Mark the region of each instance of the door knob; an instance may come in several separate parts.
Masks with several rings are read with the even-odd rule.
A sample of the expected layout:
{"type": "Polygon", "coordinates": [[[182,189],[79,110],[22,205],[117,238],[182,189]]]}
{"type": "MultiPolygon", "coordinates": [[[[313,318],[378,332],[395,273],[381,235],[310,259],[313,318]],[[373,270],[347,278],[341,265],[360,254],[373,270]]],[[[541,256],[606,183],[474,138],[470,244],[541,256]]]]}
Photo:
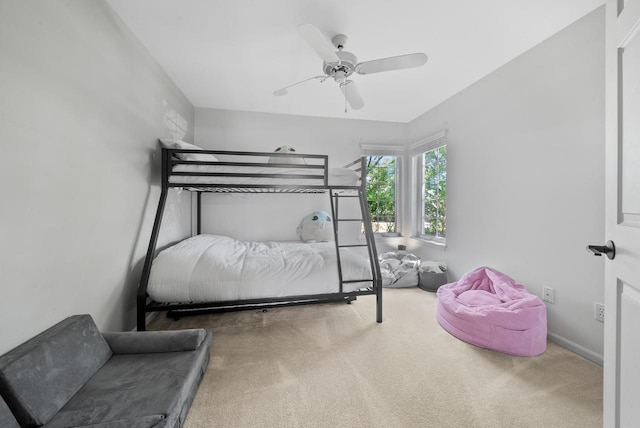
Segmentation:
{"type": "Polygon", "coordinates": [[[594,245],[588,245],[586,248],[596,256],[600,256],[604,253],[611,260],[615,258],[616,251],[615,250],[615,244],[611,241],[607,241],[606,245],[602,246],[594,245]]]}

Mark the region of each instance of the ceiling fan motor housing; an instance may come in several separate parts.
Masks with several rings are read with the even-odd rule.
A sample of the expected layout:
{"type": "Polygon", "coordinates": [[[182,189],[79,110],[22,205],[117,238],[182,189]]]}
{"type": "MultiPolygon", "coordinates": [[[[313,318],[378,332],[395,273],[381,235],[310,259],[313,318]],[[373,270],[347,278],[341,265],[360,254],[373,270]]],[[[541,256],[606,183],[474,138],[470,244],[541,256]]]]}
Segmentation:
{"type": "Polygon", "coordinates": [[[340,60],[339,62],[323,63],[323,70],[325,74],[332,77],[336,76],[336,72],[342,72],[337,75],[341,77],[344,72],[344,78],[345,78],[351,75],[356,70],[357,60],[356,56],[351,53],[346,51],[338,50],[336,54],[340,60]]]}

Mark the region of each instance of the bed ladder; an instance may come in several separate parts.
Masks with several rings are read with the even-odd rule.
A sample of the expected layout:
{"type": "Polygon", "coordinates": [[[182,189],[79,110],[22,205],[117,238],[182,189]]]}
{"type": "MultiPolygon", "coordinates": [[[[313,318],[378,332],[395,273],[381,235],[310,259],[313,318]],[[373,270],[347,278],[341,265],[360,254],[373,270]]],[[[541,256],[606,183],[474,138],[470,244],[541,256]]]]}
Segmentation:
{"type": "Polygon", "coordinates": [[[331,207],[334,226],[334,240],[336,248],[340,293],[343,293],[343,284],[347,283],[364,282],[371,282],[376,295],[376,322],[382,323],[382,282],[375,241],[375,236],[372,228],[369,208],[364,189],[359,188],[356,195],[352,192],[343,192],[332,190],[330,193],[331,207]],[[369,259],[372,279],[363,280],[359,279],[351,280],[344,280],[342,271],[341,252],[341,248],[352,248],[354,247],[366,247],[369,259]],[[339,240],[339,224],[343,222],[347,223],[352,222],[362,223],[364,227],[364,231],[365,243],[341,244],[339,240]],[[341,218],[339,215],[339,200],[345,198],[357,198],[359,203],[361,218],[341,218]]]}

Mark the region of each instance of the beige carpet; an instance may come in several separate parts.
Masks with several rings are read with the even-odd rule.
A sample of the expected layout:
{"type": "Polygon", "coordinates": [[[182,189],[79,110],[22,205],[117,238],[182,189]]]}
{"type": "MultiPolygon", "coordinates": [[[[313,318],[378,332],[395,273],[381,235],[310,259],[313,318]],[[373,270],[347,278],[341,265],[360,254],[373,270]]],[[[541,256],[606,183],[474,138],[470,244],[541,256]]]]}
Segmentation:
{"type": "Polygon", "coordinates": [[[150,325],[150,329],[171,329],[201,327],[214,331],[211,361],[185,424],[186,428],[215,427],[561,427],[600,427],[602,415],[602,369],[551,342],[543,355],[536,357],[514,357],[475,347],[458,340],[443,330],[434,319],[436,300],[435,294],[413,288],[384,290],[384,323],[375,323],[375,297],[361,297],[352,304],[325,304],[273,309],[267,312],[249,311],[188,317],[175,322],[160,316],[150,325]]]}

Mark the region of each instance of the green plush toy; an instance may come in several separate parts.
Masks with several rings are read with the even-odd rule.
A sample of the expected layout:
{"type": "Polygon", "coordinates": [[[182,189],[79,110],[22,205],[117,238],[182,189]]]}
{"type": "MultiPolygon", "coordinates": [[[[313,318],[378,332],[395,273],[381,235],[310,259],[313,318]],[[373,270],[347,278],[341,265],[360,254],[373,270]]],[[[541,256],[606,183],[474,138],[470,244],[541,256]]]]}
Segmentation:
{"type": "Polygon", "coordinates": [[[329,241],[334,240],[332,220],[328,213],[321,211],[314,211],[302,219],[297,228],[297,233],[301,240],[305,242],[318,242],[329,241]]]}

